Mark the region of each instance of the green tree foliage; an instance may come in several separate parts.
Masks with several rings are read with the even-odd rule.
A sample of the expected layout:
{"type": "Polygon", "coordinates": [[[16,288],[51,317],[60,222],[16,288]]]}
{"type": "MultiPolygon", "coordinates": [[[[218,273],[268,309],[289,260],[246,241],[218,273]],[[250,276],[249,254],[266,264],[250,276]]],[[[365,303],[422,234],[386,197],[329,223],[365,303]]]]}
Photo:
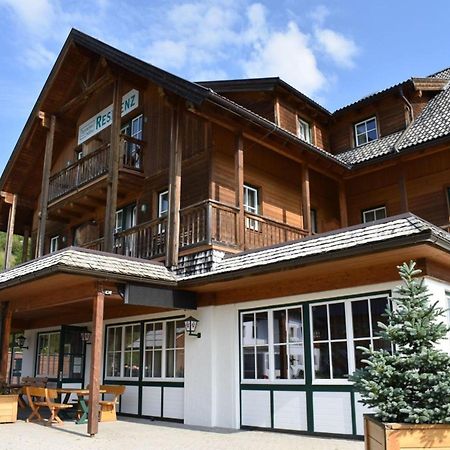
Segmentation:
{"type": "MultiPolygon", "coordinates": [[[[21,236],[13,235],[12,258],[12,263],[11,268],[18,264],[22,263],[22,253],[23,237],[21,236]]],[[[3,270],[4,264],[5,255],[6,239],[6,233],[0,231],[0,270],[3,270]]]]}
{"type": "Polygon", "coordinates": [[[450,356],[445,352],[438,349],[436,345],[446,335],[448,328],[442,321],[442,315],[445,311],[429,301],[431,296],[424,284],[424,280],[416,277],[422,272],[416,268],[415,261],[398,267],[400,276],[404,283],[396,289],[391,308],[385,310],[388,317],[387,325],[379,323],[381,337],[393,344],[394,354],[384,350],[363,349],[367,356],[365,368],[357,371],[350,379],[355,382],[355,389],[361,393],[363,403],[375,409],[377,418],[384,422],[415,423],[450,423],[450,356]]]}

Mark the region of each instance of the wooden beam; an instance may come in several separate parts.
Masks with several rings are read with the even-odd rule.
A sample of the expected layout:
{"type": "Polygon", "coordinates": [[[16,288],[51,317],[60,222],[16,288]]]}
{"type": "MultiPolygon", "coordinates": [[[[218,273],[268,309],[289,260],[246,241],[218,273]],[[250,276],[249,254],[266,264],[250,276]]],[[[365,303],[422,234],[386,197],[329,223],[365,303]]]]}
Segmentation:
{"type": "Polygon", "coordinates": [[[178,105],[173,107],[172,116],[171,132],[170,141],[170,156],[169,179],[169,203],[167,233],[168,239],[166,253],[166,267],[173,267],[178,264],[179,246],[180,218],[181,186],[182,154],[182,139],[184,123],[184,113],[178,105]]]}
{"type": "Polygon", "coordinates": [[[343,228],[348,227],[348,214],[345,185],[343,181],[342,180],[339,184],[339,199],[340,215],[341,227],[343,228]]]}
{"type": "Polygon", "coordinates": [[[0,367],[0,380],[2,379],[6,380],[8,368],[9,339],[11,331],[12,311],[11,306],[9,302],[6,302],[0,305],[2,307],[1,322],[2,325],[1,330],[1,343],[0,350],[1,348],[0,367]]]}
{"type": "Polygon", "coordinates": [[[404,213],[409,211],[408,197],[406,181],[406,174],[405,169],[403,165],[399,165],[398,167],[399,173],[399,179],[398,179],[400,194],[400,213],[404,213]]]}
{"type": "Polygon", "coordinates": [[[88,425],[88,433],[91,437],[98,433],[98,426],[99,404],[100,396],[99,392],[100,386],[100,370],[102,355],[103,322],[104,306],[104,295],[103,291],[99,291],[93,300],[91,351],[90,377],[89,382],[89,402],[88,425]]]}
{"type": "Polygon", "coordinates": [[[235,206],[240,209],[236,217],[237,221],[236,231],[237,235],[237,243],[242,250],[245,246],[245,230],[244,197],[244,147],[242,134],[236,135],[235,155],[234,173],[235,183],[235,206]]]}
{"type": "Polygon", "coordinates": [[[311,234],[311,213],[310,192],[309,169],[307,164],[302,164],[302,202],[303,224],[303,228],[307,231],[310,236],[311,234]]]}
{"type": "Polygon", "coordinates": [[[4,265],[4,269],[8,269],[11,267],[12,257],[12,251],[14,231],[14,227],[16,214],[17,202],[17,195],[14,193],[12,203],[9,209],[8,221],[6,239],[5,252],[4,265]]]}
{"type": "Polygon", "coordinates": [[[58,111],[57,115],[63,115],[70,110],[85,103],[92,94],[104,88],[114,80],[109,72],[100,78],[89,86],[82,92],[78,95],[73,98],[63,105],[58,111]]]}
{"type": "Polygon", "coordinates": [[[113,104],[113,121],[111,127],[109,166],[107,181],[106,210],[105,211],[104,238],[104,251],[108,252],[112,252],[114,242],[115,217],[117,205],[118,177],[119,177],[120,148],[121,111],[122,95],[121,93],[122,83],[120,76],[114,81],[113,104]]]}
{"type": "Polygon", "coordinates": [[[50,127],[47,132],[43,170],[41,188],[40,215],[38,230],[36,250],[36,257],[42,256],[44,252],[44,245],[46,228],[46,224],[48,212],[48,204],[49,182],[52,160],[54,140],[56,122],[56,118],[52,114],[50,121],[50,127]]]}

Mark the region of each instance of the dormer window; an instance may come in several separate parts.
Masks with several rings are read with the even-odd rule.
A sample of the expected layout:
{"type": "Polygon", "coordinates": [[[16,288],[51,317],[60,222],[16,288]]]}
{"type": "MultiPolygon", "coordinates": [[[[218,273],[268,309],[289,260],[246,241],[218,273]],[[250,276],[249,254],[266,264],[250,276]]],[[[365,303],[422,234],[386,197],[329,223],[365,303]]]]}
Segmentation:
{"type": "Polygon", "coordinates": [[[354,125],[355,133],[355,140],[356,146],[360,146],[367,143],[378,139],[377,125],[375,116],[371,118],[358,123],[354,125]]]}
{"type": "Polygon", "coordinates": [[[310,123],[309,123],[304,120],[300,118],[298,118],[298,134],[299,138],[308,143],[311,143],[311,127],[310,123]]]}

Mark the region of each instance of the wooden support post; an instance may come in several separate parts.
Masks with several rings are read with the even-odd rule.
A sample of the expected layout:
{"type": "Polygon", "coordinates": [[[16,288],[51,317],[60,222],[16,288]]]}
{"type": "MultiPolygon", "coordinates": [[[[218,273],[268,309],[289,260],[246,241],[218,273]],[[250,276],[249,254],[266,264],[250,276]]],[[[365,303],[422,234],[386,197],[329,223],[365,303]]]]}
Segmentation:
{"type": "Polygon", "coordinates": [[[12,198],[12,202],[10,206],[8,218],[8,222],[6,239],[5,254],[4,265],[4,269],[8,269],[11,267],[13,239],[14,233],[14,228],[16,212],[17,202],[17,195],[13,194],[12,198]]]}
{"type": "Polygon", "coordinates": [[[399,171],[399,178],[400,202],[400,213],[404,213],[409,211],[408,197],[406,181],[406,175],[404,167],[398,167],[399,171]]]}
{"type": "Polygon", "coordinates": [[[303,163],[302,166],[302,201],[303,223],[303,227],[305,231],[307,231],[308,235],[312,235],[311,226],[311,213],[310,192],[309,169],[307,164],[303,163]]]}
{"type": "MultiPolygon", "coordinates": [[[[43,169],[41,186],[40,207],[40,215],[38,229],[36,251],[36,257],[41,257],[44,253],[44,248],[46,228],[48,203],[49,185],[49,181],[51,169],[54,141],[56,119],[54,115],[52,115],[50,121],[49,129],[47,131],[45,150],[43,169]]],[[[44,121],[46,123],[45,118],[44,121]]]]}
{"type": "Polygon", "coordinates": [[[22,252],[22,262],[24,262],[28,260],[28,250],[29,244],[30,232],[29,228],[25,228],[24,231],[23,239],[22,252]]]}
{"type": "Polygon", "coordinates": [[[166,266],[172,268],[178,264],[180,224],[181,181],[182,159],[182,134],[184,119],[183,113],[179,106],[174,106],[172,117],[170,143],[170,157],[169,180],[169,201],[168,216],[167,233],[168,239],[166,253],[166,266]]]}
{"type": "Polygon", "coordinates": [[[341,227],[343,228],[348,227],[348,216],[347,203],[345,185],[343,181],[342,180],[339,184],[339,199],[340,215],[341,227]]]}
{"type": "Polygon", "coordinates": [[[9,342],[11,329],[12,313],[12,308],[10,302],[5,302],[7,303],[0,304],[2,308],[1,323],[2,323],[1,332],[1,342],[0,375],[0,379],[6,380],[7,376],[8,366],[9,342]]]}
{"type": "Polygon", "coordinates": [[[237,218],[237,227],[236,231],[237,237],[237,243],[240,249],[245,249],[245,223],[244,200],[244,147],[242,134],[240,134],[236,137],[235,156],[235,205],[239,210],[237,218]]]}
{"type": "Polygon", "coordinates": [[[104,231],[104,251],[109,252],[113,252],[114,242],[115,219],[117,206],[117,197],[119,173],[120,153],[120,140],[122,96],[121,93],[121,78],[117,78],[114,83],[113,98],[113,120],[111,125],[110,144],[110,149],[108,165],[107,191],[106,200],[104,231]]]}
{"type": "Polygon", "coordinates": [[[102,355],[103,325],[104,301],[104,295],[103,290],[99,290],[93,300],[92,330],[91,341],[91,361],[90,368],[89,391],[88,435],[93,436],[98,433],[99,409],[99,404],[100,396],[99,392],[100,388],[100,370],[102,355]]]}

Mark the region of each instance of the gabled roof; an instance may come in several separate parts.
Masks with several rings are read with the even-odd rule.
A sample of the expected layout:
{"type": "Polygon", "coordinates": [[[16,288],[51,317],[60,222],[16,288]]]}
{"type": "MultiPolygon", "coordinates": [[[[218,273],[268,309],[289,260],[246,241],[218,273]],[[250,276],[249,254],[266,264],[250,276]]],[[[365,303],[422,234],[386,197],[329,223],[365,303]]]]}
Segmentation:
{"type": "Polygon", "coordinates": [[[320,111],[327,116],[331,116],[331,112],[319,104],[278,77],[268,77],[266,78],[238,79],[230,80],[199,81],[197,84],[210,88],[219,93],[244,92],[250,92],[254,91],[258,92],[265,91],[273,91],[278,87],[286,91],[308,104],[312,107],[320,111]]]}

